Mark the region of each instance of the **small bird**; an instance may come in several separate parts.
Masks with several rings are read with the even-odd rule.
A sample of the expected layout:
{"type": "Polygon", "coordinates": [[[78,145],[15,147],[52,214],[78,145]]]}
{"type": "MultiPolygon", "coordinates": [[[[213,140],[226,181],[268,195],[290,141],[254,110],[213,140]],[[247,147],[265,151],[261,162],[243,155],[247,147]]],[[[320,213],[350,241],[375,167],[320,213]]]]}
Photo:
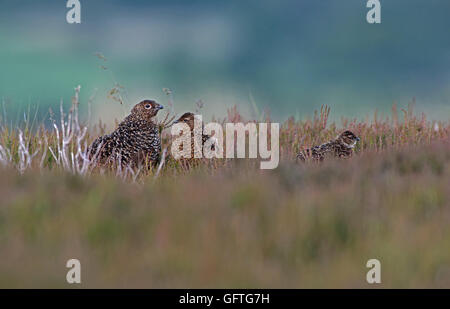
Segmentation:
{"type": "MultiPolygon", "coordinates": [[[[195,158],[194,157],[195,151],[194,137],[195,131],[197,129],[194,124],[195,118],[195,114],[194,114],[190,112],[185,112],[180,118],[175,121],[174,120],[174,124],[179,123],[186,123],[189,127],[191,134],[191,159],[195,158]]],[[[203,125],[202,123],[200,128],[198,128],[202,131],[198,133],[202,135],[202,144],[200,145],[202,153],[203,155],[203,146],[207,140],[208,141],[211,137],[211,136],[203,134],[203,125]]],[[[214,140],[211,146],[211,150],[214,151],[215,149],[215,141],[214,140]]],[[[183,158],[184,163],[188,163],[189,160],[186,160],[186,158],[183,158]]],[[[183,145],[180,145],[180,151],[183,151],[183,145]]],[[[201,120],[196,120],[199,121],[201,120]]]]}
{"type": "Polygon", "coordinates": [[[326,155],[329,154],[336,157],[348,157],[352,155],[353,149],[358,141],[360,141],[360,138],[350,131],[348,129],[342,133],[338,135],[335,139],[321,145],[312,147],[301,152],[296,157],[302,161],[306,161],[307,158],[311,158],[318,161],[323,161],[326,155]]]}
{"type": "Polygon", "coordinates": [[[96,139],[88,149],[88,158],[93,161],[103,165],[108,163],[119,162],[124,166],[130,165],[133,166],[138,166],[143,163],[149,163],[156,164],[159,160],[161,149],[161,143],[159,129],[156,123],[151,119],[164,107],[153,100],[144,100],[134,106],[130,113],[119,125],[117,129],[110,134],[102,136],[96,139]]]}

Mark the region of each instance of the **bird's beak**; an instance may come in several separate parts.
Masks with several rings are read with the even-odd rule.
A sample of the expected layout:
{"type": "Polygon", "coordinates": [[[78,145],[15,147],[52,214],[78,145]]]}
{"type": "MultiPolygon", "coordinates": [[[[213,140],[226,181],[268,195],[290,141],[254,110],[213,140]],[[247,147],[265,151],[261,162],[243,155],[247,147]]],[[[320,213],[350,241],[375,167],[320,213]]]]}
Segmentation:
{"type": "Polygon", "coordinates": [[[165,108],[161,105],[159,105],[158,108],[160,110],[165,108]]]}
{"type": "Polygon", "coordinates": [[[356,139],[359,143],[360,139],[358,136],[356,139]]]}

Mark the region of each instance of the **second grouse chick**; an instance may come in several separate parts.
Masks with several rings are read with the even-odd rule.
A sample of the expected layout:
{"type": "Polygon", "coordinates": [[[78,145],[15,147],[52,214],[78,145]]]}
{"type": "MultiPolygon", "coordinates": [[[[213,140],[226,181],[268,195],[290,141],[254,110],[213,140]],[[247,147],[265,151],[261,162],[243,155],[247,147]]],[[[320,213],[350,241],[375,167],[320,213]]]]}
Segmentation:
{"type": "Polygon", "coordinates": [[[96,139],[88,149],[88,155],[89,159],[100,164],[106,164],[119,161],[123,165],[137,166],[143,163],[151,163],[155,164],[159,159],[161,148],[161,144],[159,130],[157,124],[153,122],[152,118],[157,115],[158,111],[164,107],[153,100],[144,100],[134,106],[130,114],[121,122],[116,130],[110,134],[102,136],[96,139]]]}
{"type": "MultiPolygon", "coordinates": [[[[195,114],[194,114],[190,112],[186,112],[178,119],[173,123],[185,123],[189,126],[191,133],[191,159],[193,159],[194,158],[195,150],[194,138],[195,130],[196,129],[194,124],[195,118],[195,114]]],[[[203,135],[202,136],[202,144],[200,145],[202,148],[201,150],[203,155],[203,146],[207,140],[208,141],[211,137],[211,136],[203,134],[203,124],[202,125],[200,129],[202,131],[198,133],[203,135]]],[[[217,148],[215,148],[215,144],[214,142],[211,146],[211,150],[213,151],[217,148]]],[[[179,151],[183,151],[182,145],[181,144],[179,151]]],[[[182,161],[186,161],[186,159],[182,159],[182,161]]]]}
{"type": "Polygon", "coordinates": [[[321,145],[312,147],[301,152],[297,155],[297,158],[304,162],[307,158],[311,158],[318,161],[322,161],[327,154],[337,157],[348,157],[352,155],[353,149],[358,141],[360,141],[360,138],[350,131],[347,130],[340,134],[335,139],[321,145]]]}

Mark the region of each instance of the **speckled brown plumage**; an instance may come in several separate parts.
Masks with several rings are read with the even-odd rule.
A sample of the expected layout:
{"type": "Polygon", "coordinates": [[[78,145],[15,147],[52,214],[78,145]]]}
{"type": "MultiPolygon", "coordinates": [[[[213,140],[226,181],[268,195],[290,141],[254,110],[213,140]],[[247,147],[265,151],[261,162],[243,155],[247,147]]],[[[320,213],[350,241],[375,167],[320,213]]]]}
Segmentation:
{"type": "MultiPolygon", "coordinates": [[[[194,158],[195,150],[194,138],[195,130],[194,122],[195,116],[194,114],[190,112],[185,112],[181,117],[177,119],[174,123],[185,123],[189,126],[191,133],[191,152],[192,158],[188,159],[189,158],[181,158],[180,160],[185,167],[191,166],[195,163],[193,162],[197,162],[198,160],[194,158]]],[[[211,136],[203,134],[203,125],[201,129],[202,131],[202,155],[203,153],[203,146],[205,142],[211,138],[211,136]]],[[[215,144],[213,143],[211,147],[211,150],[215,151],[215,144]]],[[[178,150],[182,151],[184,146],[180,145],[180,149],[178,150]]]]}
{"type": "Polygon", "coordinates": [[[297,156],[297,158],[304,161],[310,158],[314,160],[321,161],[328,155],[336,157],[348,157],[352,155],[353,149],[356,144],[360,139],[354,134],[350,131],[347,130],[337,136],[337,138],[324,144],[307,149],[301,152],[297,156]]]}
{"type": "Polygon", "coordinates": [[[159,159],[161,148],[160,133],[157,125],[153,122],[152,118],[157,115],[158,111],[164,107],[152,100],[144,100],[133,107],[131,113],[121,122],[116,130],[110,134],[102,136],[96,139],[88,149],[89,159],[101,164],[106,164],[119,161],[124,166],[128,165],[137,166],[146,163],[156,163],[159,159]]]}

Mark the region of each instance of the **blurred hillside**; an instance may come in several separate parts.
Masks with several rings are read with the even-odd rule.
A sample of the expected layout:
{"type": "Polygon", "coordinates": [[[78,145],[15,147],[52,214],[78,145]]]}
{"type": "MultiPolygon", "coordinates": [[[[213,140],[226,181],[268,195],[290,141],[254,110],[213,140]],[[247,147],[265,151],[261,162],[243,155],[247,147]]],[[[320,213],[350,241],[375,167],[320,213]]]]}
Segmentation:
{"type": "Polygon", "coordinates": [[[431,118],[448,119],[450,115],[450,39],[448,35],[450,2],[445,0],[410,0],[382,1],[382,25],[366,24],[366,1],[356,0],[340,1],[336,0],[272,1],[267,0],[225,1],[135,1],[115,0],[82,1],[82,25],[68,25],[65,20],[66,11],[65,1],[43,1],[3,0],[0,15],[0,95],[9,114],[15,116],[26,106],[39,104],[41,112],[45,112],[49,106],[57,106],[61,98],[69,101],[74,87],[81,83],[83,103],[94,94],[94,110],[108,110],[114,103],[107,99],[107,93],[117,82],[125,87],[124,100],[128,107],[144,96],[167,102],[162,88],[172,88],[177,110],[191,109],[197,100],[205,102],[205,115],[223,114],[226,108],[236,104],[249,113],[252,99],[262,108],[269,108],[276,119],[294,115],[302,117],[323,104],[332,106],[336,116],[362,116],[376,109],[386,112],[394,101],[403,104],[416,97],[418,111],[426,109],[431,118]],[[99,51],[107,57],[106,62],[93,55],[99,51]]]}

